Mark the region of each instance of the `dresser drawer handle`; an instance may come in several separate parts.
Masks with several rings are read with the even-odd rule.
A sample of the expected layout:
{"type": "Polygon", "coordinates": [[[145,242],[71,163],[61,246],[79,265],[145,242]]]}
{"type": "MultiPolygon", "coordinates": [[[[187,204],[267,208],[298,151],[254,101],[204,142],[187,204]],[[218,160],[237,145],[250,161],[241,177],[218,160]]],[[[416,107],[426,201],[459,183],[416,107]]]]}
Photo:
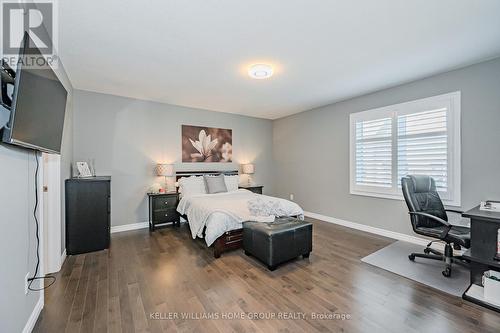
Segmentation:
{"type": "Polygon", "coordinates": [[[165,214],[165,217],[169,216],[167,215],[169,214],[165,214]]]}
{"type": "Polygon", "coordinates": [[[167,201],[165,201],[165,205],[168,205],[170,203],[167,201]]]}

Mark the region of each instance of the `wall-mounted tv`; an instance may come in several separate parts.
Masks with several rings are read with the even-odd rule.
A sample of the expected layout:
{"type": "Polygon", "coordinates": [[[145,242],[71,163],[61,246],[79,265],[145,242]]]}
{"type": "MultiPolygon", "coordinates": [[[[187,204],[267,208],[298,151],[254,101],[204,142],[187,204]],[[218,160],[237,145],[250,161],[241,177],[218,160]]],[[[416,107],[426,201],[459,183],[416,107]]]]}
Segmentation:
{"type": "Polygon", "coordinates": [[[10,119],[3,131],[2,138],[3,142],[49,153],[60,153],[66,108],[67,92],[49,65],[32,65],[30,59],[43,56],[39,50],[32,51],[34,43],[26,32],[25,33],[15,75],[15,81],[11,99],[10,114],[10,119]],[[31,46],[28,54],[28,46],[31,46]]]}

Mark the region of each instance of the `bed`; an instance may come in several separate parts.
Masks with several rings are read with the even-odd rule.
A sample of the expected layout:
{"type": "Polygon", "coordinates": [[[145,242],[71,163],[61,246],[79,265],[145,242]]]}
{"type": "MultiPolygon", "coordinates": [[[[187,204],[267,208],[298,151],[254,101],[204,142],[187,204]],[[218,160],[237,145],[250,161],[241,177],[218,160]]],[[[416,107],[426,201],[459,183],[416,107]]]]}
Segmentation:
{"type": "MultiPolygon", "coordinates": [[[[208,246],[213,246],[214,258],[219,258],[223,252],[240,248],[242,244],[242,223],[246,221],[271,222],[274,218],[273,213],[280,216],[292,216],[303,218],[303,211],[297,204],[287,200],[253,193],[244,189],[238,189],[237,184],[235,188],[228,188],[229,192],[210,194],[201,193],[193,195],[184,195],[180,192],[180,199],[177,209],[181,216],[188,221],[190,230],[193,238],[203,238],[208,246]]],[[[198,172],[178,172],[176,176],[177,180],[186,177],[222,174],[229,177],[233,176],[237,179],[238,171],[202,171],[198,172]]]]}

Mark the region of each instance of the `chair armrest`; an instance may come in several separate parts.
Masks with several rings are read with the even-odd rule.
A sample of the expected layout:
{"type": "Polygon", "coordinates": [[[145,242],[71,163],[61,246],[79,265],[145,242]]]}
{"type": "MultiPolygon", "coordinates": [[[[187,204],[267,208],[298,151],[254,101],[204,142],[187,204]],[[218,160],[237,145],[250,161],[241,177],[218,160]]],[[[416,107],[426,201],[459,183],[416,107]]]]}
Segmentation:
{"type": "Polygon", "coordinates": [[[444,220],[440,218],[430,214],[422,212],[409,212],[410,215],[419,215],[427,217],[432,219],[444,225],[444,226],[451,227],[451,224],[444,220]]]}
{"type": "Polygon", "coordinates": [[[461,214],[465,213],[464,212],[459,210],[451,209],[445,209],[446,212],[451,212],[461,214]]]}
{"type": "Polygon", "coordinates": [[[440,218],[430,214],[421,212],[409,212],[410,215],[418,215],[426,217],[434,220],[440,223],[446,227],[444,231],[442,232],[441,237],[441,238],[445,238],[447,235],[452,226],[451,224],[444,220],[440,218]]]}

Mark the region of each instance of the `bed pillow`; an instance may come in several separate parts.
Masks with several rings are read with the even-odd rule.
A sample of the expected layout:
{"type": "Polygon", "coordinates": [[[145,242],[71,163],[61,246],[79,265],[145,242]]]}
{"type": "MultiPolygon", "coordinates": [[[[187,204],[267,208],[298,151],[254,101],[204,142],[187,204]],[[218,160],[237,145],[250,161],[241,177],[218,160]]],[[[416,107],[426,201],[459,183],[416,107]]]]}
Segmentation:
{"type": "Polygon", "coordinates": [[[179,192],[182,197],[187,197],[195,195],[203,194],[207,194],[204,180],[202,176],[192,176],[190,177],[182,177],[179,181],[179,192]]]}
{"type": "Polygon", "coordinates": [[[225,183],[224,176],[225,175],[219,175],[217,176],[204,176],[204,179],[206,184],[207,192],[210,194],[220,193],[224,192],[228,192],[228,190],[225,183]]]}
{"type": "Polygon", "coordinates": [[[229,176],[225,175],[224,178],[224,179],[227,189],[228,192],[235,191],[237,191],[239,187],[239,176],[237,175],[233,175],[229,176]]]}

